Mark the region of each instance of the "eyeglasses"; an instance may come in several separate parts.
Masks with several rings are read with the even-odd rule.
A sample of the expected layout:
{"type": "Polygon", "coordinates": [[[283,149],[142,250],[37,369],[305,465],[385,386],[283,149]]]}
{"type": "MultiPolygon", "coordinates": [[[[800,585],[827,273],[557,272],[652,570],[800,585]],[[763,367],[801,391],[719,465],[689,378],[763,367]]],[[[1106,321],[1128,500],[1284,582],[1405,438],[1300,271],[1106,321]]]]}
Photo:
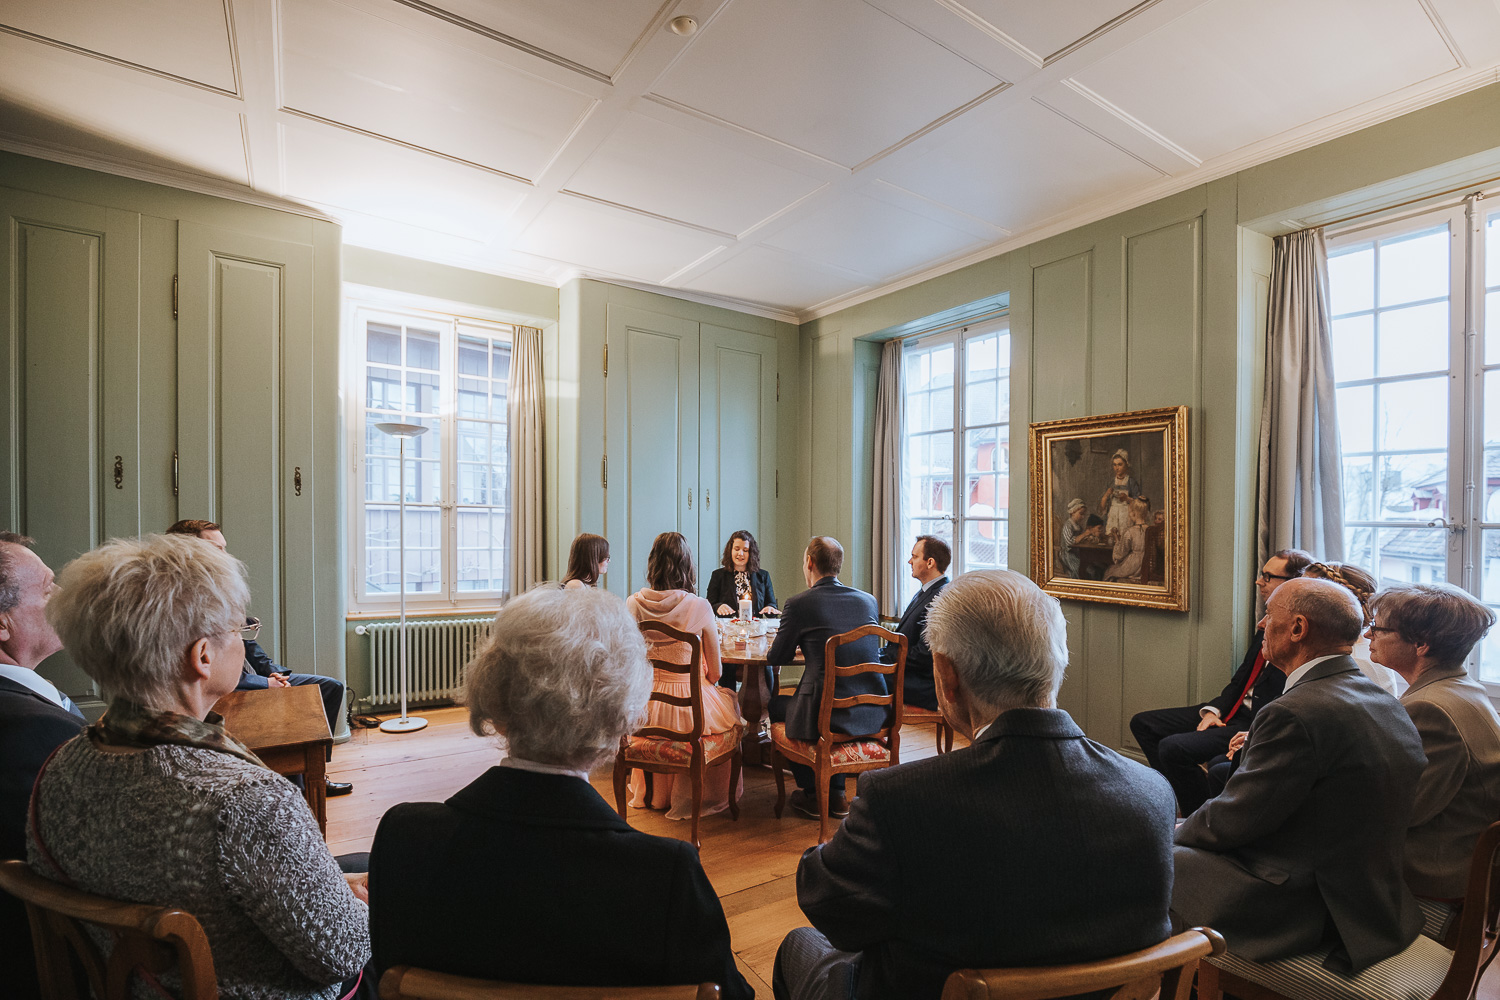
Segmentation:
{"type": "Polygon", "coordinates": [[[244,641],[255,641],[261,628],[261,621],[257,618],[250,618],[246,625],[226,631],[231,632],[238,632],[244,641]]]}
{"type": "Polygon", "coordinates": [[[1263,571],[1258,573],[1255,579],[1256,583],[1274,580],[1290,580],[1298,578],[1290,575],[1266,573],[1263,571]]]}
{"type": "Polygon", "coordinates": [[[1365,630],[1368,634],[1376,635],[1384,633],[1395,633],[1399,631],[1393,628],[1377,626],[1371,623],[1365,630]]]}

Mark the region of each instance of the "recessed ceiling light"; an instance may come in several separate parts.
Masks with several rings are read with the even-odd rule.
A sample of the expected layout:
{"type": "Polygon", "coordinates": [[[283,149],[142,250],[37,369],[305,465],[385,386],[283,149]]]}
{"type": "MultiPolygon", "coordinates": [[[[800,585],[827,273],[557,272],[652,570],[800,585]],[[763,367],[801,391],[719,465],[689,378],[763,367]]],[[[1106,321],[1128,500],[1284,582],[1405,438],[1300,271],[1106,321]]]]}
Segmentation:
{"type": "Polygon", "coordinates": [[[671,31],[681,36],[690,36],[696,32],[698,25],[695,19],[689,16],[683,15],[674,18],[670,21],[668,26],[671,31]]]}

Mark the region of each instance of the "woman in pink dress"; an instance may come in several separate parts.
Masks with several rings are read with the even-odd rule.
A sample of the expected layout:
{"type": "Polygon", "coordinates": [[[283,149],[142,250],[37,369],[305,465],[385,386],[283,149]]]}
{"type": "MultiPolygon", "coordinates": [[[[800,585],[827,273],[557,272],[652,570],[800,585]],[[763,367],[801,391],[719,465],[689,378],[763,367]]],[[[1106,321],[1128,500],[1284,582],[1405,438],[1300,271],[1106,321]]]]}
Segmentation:
{"type": "MultiPolygon", "coordinates": [[[[742,722],[734,691],[716,686],[721,670],[716,618],[708,601],[696,595],[696,574],[691,551],[682,533],[668,532],[658,535],[648,557],[646,587],[627,598],[627,606],[638,621],[654,619],[700,637],[703,678],[702,692],[705,735],[726,732],[742,722]]],[[[691,818],[691,782],[684,776],[680,782],[675,775],[653,774],[651,803],[646,803],[644,773],[636,769],[631,776],[631,806],[638,808],[668,809],[668,819],[691,818]]],[[[705,771],[702,816],[728,808],[730,759],[726,756],[705,771]]],[[[646,725],[691,732],[692,716],[690,707],[674,706],[654,700],[648,703],[646,725]]],[[[645,635],[649,658],[679,664],[689,663],[691,654],[687,644],[649,634],[645,635]]],[[[689,675],[654,670],[653,690],[687,699],[692,692],[689,675]]]]}

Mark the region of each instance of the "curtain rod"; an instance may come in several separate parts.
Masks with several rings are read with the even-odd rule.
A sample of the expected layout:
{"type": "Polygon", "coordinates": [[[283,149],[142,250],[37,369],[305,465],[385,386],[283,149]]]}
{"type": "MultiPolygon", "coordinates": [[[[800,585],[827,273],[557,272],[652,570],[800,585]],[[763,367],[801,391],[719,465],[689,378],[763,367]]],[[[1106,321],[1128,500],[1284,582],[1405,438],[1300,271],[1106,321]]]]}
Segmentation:
{"type": "Polygon", "coordinates": [[[1460,201],[1474,194],[1484,195],[1488,188],[1500,185],[1500,175],[1476,182],[1470,182],[1442,191],[1386,206],[1310,226],[1303,227],[1304,230],[1320,228],[1327,230],[1346,227],[1353,223],[1368,219],[1373,221],[1382,216],[1395,214],[1402,209],[1440,200],[1462,192],[1468,192],[1460,201]]]}

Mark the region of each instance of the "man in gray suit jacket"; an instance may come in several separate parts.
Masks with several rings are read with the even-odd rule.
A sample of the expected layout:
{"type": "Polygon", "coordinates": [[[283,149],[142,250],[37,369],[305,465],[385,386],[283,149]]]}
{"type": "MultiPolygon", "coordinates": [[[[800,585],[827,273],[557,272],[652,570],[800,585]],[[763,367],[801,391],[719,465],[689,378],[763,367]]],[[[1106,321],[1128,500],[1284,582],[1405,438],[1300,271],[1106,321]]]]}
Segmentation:
{"type": "Polygon", "coordinates": [[[1417,728],[1427,759],[1406,838],[1405,881],[1416,895],[1440,899],[1456,899],[1464,895],[1472,852],[1479,835],[1500,817],[1500,722],[1484,687],[1468,675],[1463,662],[1496,621],[1495,613],[1467,592],[1445,584],[1398,585],[1381,591],[1372,601],[1371,659],[1394,670],[1411,685],[1400,700],[1417,728]]]}
{"type": "Polygon", "coordinates": [[[934,601],[927,620],[939,701],[944,717],[973,744],[952,753],[861,775],[851,814],[830,842],[804,853],[797,874],[799,904],[814,927],[794,930],[778,950],[773,985],[776,998],[871,997],[937,1000],[948,975],[958,968],[1043,965],[1094,960],[1148,947],[1168,936],[1171,882],[1171,834],[1176,799],[1162,776],[1085,737],[1067,713],[1053,707],[1067,660],[1066,626],[1059,603],[1018,572],[985,570],[957,577],[934,601]]]}
{"type": "Polygon", "coordinates": [[[1174,913],[1187,925],[1209,925],[1222,932],[1232,952],[1259,962],[1312,951],[1333,936],[1337,942],[1327,965],[1334,971],[1356,973],[1405,949],[1420,932],[1421,914],[1402,877],[1404,837],[1425,760],[1415,726],[1397,701],[1364,675],[1349,653],[1364,624],[1361,608],[1349,590],[1324,579],[1294,579],[1275,590],[1262,623],[1267,661],[1287,676],[1284,694],[1259,711],[1248,733],[1243,761],[1221,794],[1188,817],[1176,831],[1174,913]]]}
{"type": "MultiPolygon", "coordinates": [[[[838,582],[844,554],[841,545],[829,536],[817,536],[810,541],[804,555],[804,573],[808,589],[785,602],[779,631],[767,654],[767,663],[781,666],[792,662],[800,645],[805,663],[804,673],[793,695],[772,697],[768,709],[772,723],[784,722],[787,736],[799,740],[817,740],[819,711],[823,692],[825,643],[830,637],[878,622],[878,606],[874,596],[838,582]]],[[[886,707],[874,704],[833,710],[831,730],[847,734],[874,733],[885,724],[886,707]]],[[[815,819],[819,816],[812,768],[791,762],[790,769],[799,787],[788,802],[796,812],[815,819]]],[[[836,697],[889,693],[884,674],[867,673],[837,680],[836,697]]],[[[838,664],[843,665],[878,661],[880,652],[878,639],[873,634],[838,648],[838,664]]],[[[830,778],[830,815],[842,817],[848,814],[844,774],[830,778]]]]}

